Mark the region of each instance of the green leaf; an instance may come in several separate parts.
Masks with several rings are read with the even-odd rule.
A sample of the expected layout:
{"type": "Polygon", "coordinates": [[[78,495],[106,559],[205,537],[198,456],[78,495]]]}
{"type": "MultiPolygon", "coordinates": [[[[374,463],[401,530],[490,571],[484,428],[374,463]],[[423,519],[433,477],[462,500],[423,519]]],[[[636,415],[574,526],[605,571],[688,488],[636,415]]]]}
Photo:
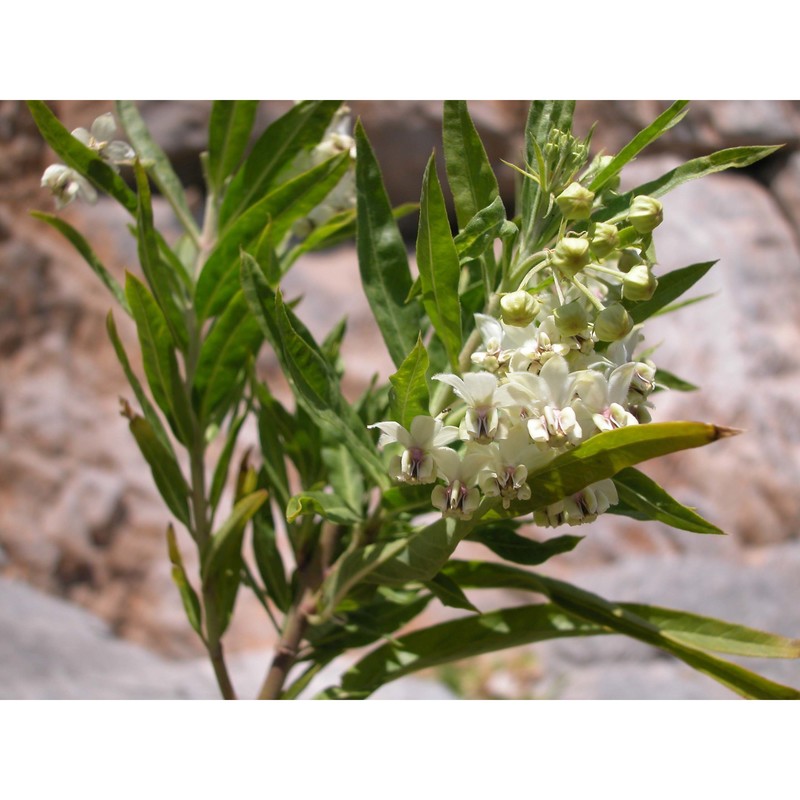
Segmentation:
{"type": "Polygon", "coordinates": [[[721,150],[710,155],[690,160],[654,180],[640,186],[621,196],[593,215],[593,221],[610,221],[615,222],[625,218],[633,198],[639,194],[659,198],[683,183],[731,168],[742,168],[750,165],[777,151],[782,145],[775,146],[759,146],[737,147],[721,150]]]}
{"type": "Polygon", "coordinates": [[[479,609],[476,608],[467,597],[457,583],[444,573],[440,572],[425,584],[430,590],[445,606],[455,608],[463,609],[480,613],[479,609]]]}
{"type": "Polygon", "coordinates": [[[220,229],[226,229],[238,216],[256,203],[275,188],[281,175],[292,163],[298,154],[318,143],[340,105],[340,101],[307,101],[296,105],[268,127],[255,144],[250,154],[231,182],[220,210],[220,229]]]}
{"type": "Polygon", "coordinates": [[[195,305],[199,318],[204,319],[220,312],[239,288],[238,273],[241,251],[251,249],[262,237],[262,233],[267,229],[270,245],[277,246],[289,231],[296,220],[305,216],[323,200],[345,173],[349,164],[349,154],[343,153],[314,167],[279,186],[237,218],[220,240],[203,267],[199,277],[195,297],[195,305]]]}
{"type": "Polygon", "coordinates": [[[687,112],[688,101],[677,101],[672,105],[647,127],[636,135],[593,179],[589,187],[591,191],[596,193],[602,190],[613,178],[619,174],[623,167],[635,158],[641,151],[683,119],[687,112]]]}
{"type": "Polygon", "coordinates": [[[112,294],[126,312],[130,315],[130,309],[122,287],[108,271],[93,251],[84,237],[68,223],[59,217],[44,212],[32,211],[31,215],[55,228],[69,241],[112,294]]]}
{"type": "Polygon", "coordinates": [[[198,597],[187,576],[177,543],[175,532],[171,523],[167,529],[168,554],[172,565],[172,577],[178,589],[189,623],[198,635],[203,639],[202,626],[202,608],[198,597]]]}
{"type": "Polygon", "coordinates": [[[681,450],[702,446],[737,433],[733,430],[699,422],[666,422],[632,426],[598,434],[574,449],[557,457],[545,467],[529,475],[528,481],[532,490],[532,499],[512,503],[508,512],[492,508],[486,517],[516,517],[547,506],[579,491],[591,483],[613,476],[621,470],[645,460],[681,450]]]}
{"type": "Polygon", "coordinates": [[[195,374],[193,387],[199,399],[200,419],[206,424],[224,416],[228,410],[226,401],[231,396],[231,389],[240,383],[248,358],[255,358],[263,338],[262,330],[250,312],[241,290],[234,295],[222,314],[218,317],[201,347],[195,374]]]}
{"type": "Polygon", "coordinates": [[[443,111],[443,144],[447,177],[453,196],[459,228],[463,229],[476,214],[499,198],[498,184],[482,143],[471,118],[465,101],[445,101],[443,111]]]}
{"type": "Polygon", "coordinates": [[[331,368],[305,328],[283,302],[280,293],[274,294],[267,284],[256,262],[246,254],[242,256],[242,283],[248,304],[280,360],[287,378],[298,402],[320,428],[324,429],[333,439],[346,445],[355,459],[378,486],[388,489],[389,479],[369,433],[350,404],[342,397],[336,377],[331,368]]]}
{"type": "Polygon", "coordinates": [[[431,510],[431,487],[427,485],[415,485],[401,484],[390,488],[383,492],[381,498],[381,504],[384,509],[395,514],[400,513],[417,513],[424,510],[431,510]]]}
{"type": "Polygon", "coordinates": [[[459,259],[451,232],[443,195],[436,171],[434,154],[429,161],[424,174],[416,252],[422,290],[422,301],[437,334],[447,352],[450,363],[454,371],[459,372],[459,354],[461,347],[461,311],[458,296],[460,272],[459,259]]]}
{"type": "Polygon", "coordinates": [[[499,237],[506,222],[506,212],[501,198],[497,197],[489,206],[480,210],[467,223],[462,232],[456,236],[454,241],[461,263],[473,259],[479,258],[491,245],[494,240],[499,237]]]}
{"type": "Polygon", "coordinates": [[[712,261],[695,264],[669,272],[658,278],[658,285],[654,294],[650,300],[639,302],[623,301],[623,305],[627,308],[635,323],[642,323],[686,292],[706,274],[717,262],[712,261]]]}
{"type": "Polygon", "coordinates": [[[716,292],[714,292],[676,302],[664,307],[653,315],[653,317],[662,316],[668,314],[697,303],[702,302],[715,296],[716,296],[716,292]]]}
{"type": "Polygon", "coordinates": [[[617,473],[614,480],[619,496],[620,504],[610,508],[608,512],[628,516],[642,520],[657,520],[678,529],[704,534],[713,534],[724,535],[724,532],[704,519],[691,509],[678,502],[654,481],[634,468],[626,468],[617,473]]]}
{"type": "Polygon", "coordinates": [[[144,417],[134,416],[129,425],[131,431],[142,454],[150,467],[156,486],[170,510],[188,528],[190,523],[188,503],[187,499],[190,493],[188,485],[173,454],[167,449],[156,435],[150,423],[144,417]]]}
{"type": "Polygon", "coordinates": [[[698,616],[645,607],[649,619],[635,613],[643,607],[634,604],[614,603],[564,582],[504,565],[473,562],[449,562],[447,573],[463,587],[492,588],[498,587],[527,589],[545,595],[555,604],[571,614],[671,653],[698,671],[705,674],[745,697],[760,699],[800,699],[800,691],[773,682],[743,668],[717,658],[696,648],[700,641],[722,652],[752,655],[754,647],[761,646],[772,651],[773,656],[782,651],[784,657],[793,657],[795,642],[768,635],[762,640],[756,637],[759,632],[709,619],[702,621],[698,616]],[[709,634],[707,639],[700,638],[705,631],[709,634]]]}
{"type": "Polygon", "coordinates": [[[116,199],[126,210],[135,216],[137,209],[137,198],[119,174],[100,158],[97,153],[80,142],[63,126],[43,101],[28,101],[27,105],[41,134],[49,146],[66,164],[86,177],[98,188],[116,199]]]}
{"type": "Polygon", "coordinates": [[[282,558],[277,545],[276,535],[269,504],[264,504],[254,516],[252,529],[253,547],[256,563],[267,593],[281,611],[287,612],[291,604],[292,596],[291,590],[287,580],[282,558]]]}
{"type": "Polygon", "coordinates": [[[567,535],[550,538],[542,543],[517,534],[511,526],[500,524],[491,524],[487,526],[479,526],[470,534],[469,539],[481,543],[503,559],[516,563],[530,566],[542,564],[554,556],[574,549],[584,537],[567,535]]]}
{"type": "Polygon", "coordinates": [[[174,452],[168,436],[159,416],[143,389],[139,380],[132,369],[126,352],[118,334],[112,312],[109,310],[106,320],[107,330],[118,358],[129,383],[141,407],[143,413],[161,443],[174,459],[174,452]]]}
{"type": "Polygon", "coordinates": [[[282,416],[288,419],[290,425],[292,421],[291,416],[283,408],[277,400],[264,391],[259,391],[258,395],[260,406],[258,413],[258,422],[259,438],[262,456],[264,460],[263,466],[268,479],[268,484],[281,507],[285,508],[291,496],[284,458],[284,449],[279,431],[282,416]]]}
{"type": "Polygon", "coordinates": [[[240,100],[236,101],[215,101],[212,107],[209,125],[209,163],[208,172],[212,187],[218,192],[223,188],[225,180],[237,168],[243,157],[256,116],[258,101],[240,100]]]}
{"type": "Polygon", "coordinates": [[[326,519],[338,524],[347,525],[354,525],[361,521],[362,517],[351,509],[341,498],[334,494],[317,491],[308,491],[291,497],[286,509],[286,518],[289,523],[294,522],[299,516],[312,515],[319,515],[326,519]]]}
{"type": "Polygon", "coordinates": [[[420,334],[416,345],[399,367],[398,371],[389,378],[392,388],[390,392],[390,405],[392,418],[408,430],[414,418],[419,415],[430,415],[430,398],[426,375],[429,367],[429,359],[420,334]]]}
{"type": "Polygon", "coordinates": [[[368,696],[383,685],[411,673],[430,667],[512,647],[558,638],[595,635],[608,633],[603,627],[580,619],[551,604],[539,604],[500,610],[443,623],[408,634],[378,648],[360,660],[341,677],[341,689],[328,690],[318,697],[334,699],[361,698],[368,696]]]}
{"type": "Polygon", "coordinates": [[[148,162],[148,167],[162,195],[167,199],[184,228],[196,243],[199,239],[200,233],[190,209],[180,180],[175,173],[169,160],[164,152],[152,138],[148,129],[133,101],[116,101],[115,108],[123,128],[141,161],[148,162]]]}
{"type": "Polygon", "coordinates": [[[364,481],[358,464],[353,458],[345,445],[339,445],[335,447],[327,447],[322,449],[322,459],[328,471],[329,480],[334,494],[339,496],[361,519],[364,500],[364,481]]]}
{"type": "Polygon", "coordinates": [[[234,420],[226,436],[225,444],[217,462],[213,476],[209,496],[209,502],[212,509],[216,509],[221,498],[228,476],[230,463],[240,430],[248,416],[246,412],[234,420]]]}
{"type": "MultiPolygon", "coordinates": [[[[170,334],[176,346],[186,353],[188,338],[183,313],[176,299],[179,289],[178,276],[170,264],[165,263],[161,256],[158,234],[154,226],[150,187],[146,172],[138,160],[134,166],[138,192],[137,227],[138,253],[141,266],[154,297],[162,311],[170,334]]],[[[179,263],[178,270],[184,269],[179,263]]]]}
{"type": "Polygon", "coordinates": [[[379,166],[360,121],[354,130],[358,155],[356,162],[357,244],[359,267],[364,291],[389,353],[395,365],[399,366],[413,347],[421,327],[422,309],[417,301],[406,302],[412,283],[406,248],[397,226],[383,182],[379,166]]]}
{"type": "Polygon", "coordinates": [[[686,392],[696,391],[699,387],[684,380],[660,367],[656,370],[655,381],[657,387],[686,392]]]}

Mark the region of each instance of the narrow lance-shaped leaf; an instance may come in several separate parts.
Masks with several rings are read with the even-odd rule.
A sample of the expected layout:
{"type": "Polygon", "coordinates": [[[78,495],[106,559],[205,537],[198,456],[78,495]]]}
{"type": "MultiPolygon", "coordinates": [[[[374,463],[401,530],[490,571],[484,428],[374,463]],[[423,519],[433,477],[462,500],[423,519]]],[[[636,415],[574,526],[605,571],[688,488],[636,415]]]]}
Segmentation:
{"type": "Polygon", "coordinates": [[[490,205],[478,211],[475,216],[468,221],[463,229],[454,240],[461,263],[480,257],[501,233],[506,222],[506,212],[501,198],[497,197],[490,205]]]}
{"type": "Polygon", "coordinates": [[[282,557],[277,546],[275,530],[269,504],[264,504],[254,516],[252,525],[253,549],[257,566],[265,586],[267,593],[281,611],[287,612],[291,604],[291,590],[287,580],[282,557]]]}
{"type": "Polygon", "coordinates": [[[430,396],[426,377],[429,366],[428,356],[420,335],[417,343],[406,359],[402,362],[398,371],[389,378],[392,388],[390,392],[390,405],[392,418],[409,430],[415,416],[429,414],[430,396]]]}
{"type": "Polygon", "coordinates": [[[132,101],[117,101],[115,105],[117,114],[128,138],[141,161],[146,162],[155,182],[163,196],[167,199],[183,226],[195,242],[199,240],[199,230],[189,207],[182,185],[165,153],[152,137],[144,121],[135,105],[132,101]]]}
{"type": "Polygon", "coordinates": [[[327,160],[279,186],[237,219],[222,237],[202,268],[195,295],[195,306],[199,317],[204,319],[220,312],[239,288],[238,278],[239,260],[241,249],[250,250],[255,242],[268,241],[271,247],[277,247],[289,231],[296,220],[305,216],[323,200],[343,176],[349,166],[349,155],[345,153],[327,160]]]}
{"type": "Polygon", "coordinates": [[[447,177],[453,196],[459,228],[463,229],[478,212],[491,204],[499,195],[497,180],[477,131],[471,118],[465,101],[445,101],[443,112],[443,145],[447,177]]]}
{"type": "Polygon", "coordinates": [[[678,391],[687,392],[697,391],[699,387],[687,381],[660,367],[656,371],[655,381],[656,387],[656,391],[660,389],[670,389],[678,391]]]}
{"type": "Polygon", "coordinates": [[[258,101],[241,100],[231,101],[214,101],[209,124],[209,177],[214,188],[219,192],[222,188],[225,180],[238,166],[244,154],[255,119],[258,101]]]}
{"type": "Polygon", "coordinates": [[[472,603],[455,581],[445,574],[441,572],[425,583],[426,587],[439,599],[441,603],[447,607],[457,608],[476,612],[480,613],[479,609],[472,603]]]}
{"type": "Polygon", "coordinates": [[[108,289],[126,312],[130,314],[130,309],[123,290],[119,283],[108,271],[96,255],[84,237],[71,225],[59,217],[44,212],[32,211],[31,215],[58,230],[70,242],[108,289]]]}
{"type": "Polygon", "coordinates": [[[529,566],[542,564],[554,556],[573,550],[584,537],[569,535],[564,535],[550,538],[543,542],[536,541],[516,533],[509,523],[496,523],[477,527],[470,535],[469,539],[480,543],[505,560],[529,566]]]}
{"type": "Polygon", "coordinates": [[[634,197],[642,194],[659,198],[683,183],[731,168],[743,168],[760,160],[780,149],[781,145],[773,146],[755,146],[730,148],[716,152],[710,155],[690,160],[654,180],[639,186],[617,199],[593,215],[593,221],[619,221],[625,217],[634,197]]]}
{"type": "Polygon", "coordinates": [[[361,469],[345,445],[341,444],[336,447],[324,447],[321,454],[329,475],[329,480],[334,493],[340,497],[360,518],[363,510],[365,486],[361,469]]]}
{"type": "Polygon", "coordinates": [[[230,395],[231,388],[243,377],[245,366],[249,358],[255,358],[263,337],[260,327],[251,313],[240,290],[233,298],[223,313],[216,321],[202,345],[195,373],[194,388],[199,398],[200,418],[207,423],[226,413],[225,401],[230,395]]]}
{"type": "Polygon", "coordinates": [[[360,698],[367,697],[383,685],[406,675],[426,668],[512,647],[559,638],[607,634],[606,628],[569,614],[552,604],[538,604],[500,610],[443,623],[408,634],[378,648],[361,659],[342,676],[341,687],[328,690],[317,697],[333,699],[360,698]]]}
{"type": "Polygon", "coordinates": [[[231,425],[225,439],[225,444],[215,467],[209,494],[209,502],[212,509],[216,509],[221,497],[228,478],[230,463],[237,440],[243,424],[247,418],[246,413],[236,418],[231,425]]]}
{"type": "Polygon", "coordinates": [[[459,372],[459,354],[461,347],[461,312],[458,294],[460,271],[459,259],[451,232],[443,195],[436,171],[435,158],[432,154],[425,171],[420,208],[420,221],[416,249],[422,292],[423,305],[430,318],[437,335],[444,346],[453,370],[459,372]]]}
{"type": "Polygon", "coordinates": [[[203,637],[202,628],[202,608],[197,594],[189,580],[184,567],[173,526],[170,524],[167,529],[168,554],[172,565],[172,577],[179,591],[188,621],[197,634],[203,637]]]}
{"type": "Polygon", "coordinates": [[[361,517],[350,508],[341,498],[334,494],[317,491],[308,491],[291,497],[286,509],[286,520],[292,524],[300,515],[318,515],[337,524],[352,525],[361,521],[361,517]]]}
{"type": "Polygon", "coordinates": [[[267,128],[254,145],[250,154],[231,182],[220,210],[220,226],[223,231],[242,213],[275,188],[281,175],[302,151],[319,142],[341,103],[337,101],[307,101],[296,105],[267,128]]]}
{"type": "Polygon", "coordinates": [[[648,126],[640,132],[626,145],[612,159],[593,179],[588,188],[593,192],[598,192],[621,171],[624,166],[635,158],[637,154],[683,119],[687,112],[688,101],[678,101],[673,104],[648,126]]]}
{"type": "Polygon", "coordinates": [[[683,505],[673,498],[660,486],[654,481],[634,468],[625,468],[614,477],[620,503],[610,508],[609,512],[643,520],[657,520],[678,529],[704,534],[724,534],[721,530],[707,521],[691,509],[683,505]]]}
{"type": "Polygon", "coordinates": [[[364,130],[359,121],[354,129],[358,156],[356,160],[357,242],[359,266],[364,291],[393,362],[399,366],[411,350],[421,325],[422,309],[417,301],[405,302],[412,285],[406,248],[398,228],[384,187],[380,169],[364,130]]]}
{"type": "Polygon", "coordinates": [[[117,200],[126,210],[135,216],[137,208],[137,197],[117,172],[100,158],[97,153],[83,144],[64,127],[43,101],[28,101],[27,105],[45,141],[66,164],[86,177],[96,186],[117,200]]]}

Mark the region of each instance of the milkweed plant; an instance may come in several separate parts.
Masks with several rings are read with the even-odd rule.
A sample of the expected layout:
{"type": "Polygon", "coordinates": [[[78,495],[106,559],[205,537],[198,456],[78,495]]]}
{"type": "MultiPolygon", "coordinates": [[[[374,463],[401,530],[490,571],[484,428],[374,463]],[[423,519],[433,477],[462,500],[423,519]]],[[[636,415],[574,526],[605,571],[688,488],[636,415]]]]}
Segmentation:
{"type": "Polygon", "coordinates": [[[121,408],[173,521],[166,526],[167,551],[189,623],[207,649],[223,698],[236,698],[222,646],[239,591],[254,592],[278,638],[259,697],[296,699],[325,665],[348,653],[351,666],[318,698],[364,698],[390,681],[422,669],[501,649],[563,637],[625,635],[665,651],[747,698],[799,698],[799,694],[717,655],[799,658],[800,641],[681,611],[611,601],[530,569],[581,544],[572,530],[608,513],[664,522],[693,535],[722,533],[634,467],[641,461],[722,440],[736,431],[705,422],[651,421],[660,389],[684,390],[689,385],[653,361],[642,340],[646,321],[691,302],[679,299],[712,267],[713,261],[663,271],[655,247],[666,193],[683,183],[723,169],[745,167],[772,153],[776,147],[737,147],[694,159],[631,191],[620,192],[620,173],[627,163],[684,117],[687,103],[677,101],[616,154],[591,156],[589,139],[572,133],[573,102],[535,101],[530,107],[520,161],[499,168],[514,171],[518,195],[511,215],[464,101],[444,102],[442,156],[458,228],[454,236],[433,153],[423,176],[419,206],[392,208],[366,131],[338,101],[298,102],[251,143],[258,103],[220,100],[212,106],[203,170],[206,205],[198,222],[179,179],[133,102],[121,102],[86,129],[66,130],[44,102],[29,103],[40,132],[60,160],[41,177],[59,208],[107,194],[129,212],[141,269],[118,282],[83,235],[56,214],[33,212],[67,238],[111,293],[119,309],[107,315],[108,334],[133,393],[121,408]],[[355,237],[363,291],[396,370],[385,383],[376,377],[355,403],[347,402],[340,390],[345,319],[318,343],[301,320],[303,301],[283,297],[282,281],[299,257],[355,237]],[[285,405],[254,367],[263,347],[272,349],[294,397],[285,405]],[[527,605],[481,612],[472,589],[528,590],[533,596],[527,605]],[[153,187],[170,203],[183,234],[172,245],[153,222],[153,187]],[[117,332],[115,313],[133,317],[144,375],[138,376],[117,332]],[[418,210],[415,276],[396,220],[418,210]],[[432,602],[462,610],[456,618],[427,627],[411,624],[432,602]],[[183,525],[198,553],[198,574],[189,574],[174,528],[183,525]],[[258,427],[260,453],[239,455],[238,436],[249,419],[258,427]],[[464,539],[485,549],[489,560],[461,560],[453,555],[464,539]]]}

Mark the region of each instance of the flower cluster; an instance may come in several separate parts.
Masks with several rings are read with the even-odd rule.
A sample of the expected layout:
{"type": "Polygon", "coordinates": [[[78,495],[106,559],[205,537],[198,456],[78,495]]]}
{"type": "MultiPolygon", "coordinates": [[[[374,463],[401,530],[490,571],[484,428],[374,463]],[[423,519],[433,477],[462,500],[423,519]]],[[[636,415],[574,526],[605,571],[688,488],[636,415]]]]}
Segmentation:
{"type": "MultiPolygon", "coordinates": [[[[651,230],[662,221],[661,203],[650,197],[636,197],[631,205],[625,232],[612,223],[590,223],[579,233],[562,231],[553,249],[522,259],[526,271],[517,290],[499,296],[499,316],[475,314],[481,343],[470,358],[479,371],[462,374],[436,374],[432,379],[448,386],[457,400],[437,417],[416,416],[408,432],[396,422],[375,423],[382,433],[379,445],[399,448],[389,467],[393,479],[409,484],[440,483],[432,491],[432,504],[445,515],[469,520],[484,497],[498,498],[506,510],[515,501],[530,501],[536,484],[527,480],[556,457],[599,433],[650,421],[649,397],[655,386],[655,364],[636,353],[643,336],[628,312],[632,303],[652,298],[658,283],[653,275],[651,230]],[[622,233],[630,246],[618,246],[622,233]]],[[[603,480],[534,513],[534,521],[541,526],[575,525],[591,521],[619,501],[613,480],[603,480]]],[[[565,220],[587,220],[595,195],[575,181],[554,198],[565,220]]]]}
{"type": "MultiPolygon", "coordinates": [[[[106,113],[95,119],[90,130],[80,127],[72,131],[72,136],[94,152],[113,169],[118,170],[120,164],[130,163],[136,154],[129,144],[111,138],[116,130],[116,126],[112,113],[106,113]]],[[[41,186],[49,189],[54,196],[57,209],[62,209],[77,198],[93,204],[97,199],[97,193],[94,187],[81,175],[75,170],[63,164],[53,164],[46,169],[41,180],[41,186]]]]}

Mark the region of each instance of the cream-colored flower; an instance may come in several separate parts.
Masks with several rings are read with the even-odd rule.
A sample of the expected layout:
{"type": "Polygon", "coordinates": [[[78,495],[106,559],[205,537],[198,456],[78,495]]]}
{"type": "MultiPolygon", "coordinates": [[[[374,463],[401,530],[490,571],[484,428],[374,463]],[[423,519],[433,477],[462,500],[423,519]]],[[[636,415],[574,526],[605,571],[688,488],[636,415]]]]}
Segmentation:
{"type": "Polygon", "coordinates": [[[97,192],[89,182],[75,170],[62,164],[56,164],[48,167],[43,174],[41,181],[41,186],[50,190],[54,196],[57,209],[62,209],[71,203],[74,199],[79,198],[91,203],[95,203],[97,199],[97,192]]]}
{"type": "Polygon", "coordinates": [[[500,401],[494,396],[499,384],[496,377],[492,373],[482,372],[465,374],[463,379],[453,374],[437,374],[432,378],[451,386],[452,390],[467,404],[467,411],[460,427],[461,438],[485,444],[498,438],[504,438],[507,433],[506,414],[500,407],[500,401]]]}
{"type": "Polygon", "coordinates": [[[110,112],[97,117],[92,124],[90,130],[80,127],[72,131],[72,135],[86,146],[95,151],[103,160],[116,169],[119,164],[128,163],[135,158],[135,153],[132,147],[123,141],[111,139],[116,130],[116,125],[113,116],[110,112]]]}
{"type": "Polygon", "coordinates": [[[463,520],[470,519],[480,503],[480,493],[476,486],[480,469],[485,462],[485,455],[477,453],[465,453],[462,459],[456,451],[446,450],[440,454],[437,461],[441,477],[446,481],[447,486],[436,486],[433,490],[431,497],[432,504],[442,512],[443,516],[450,516],[463,520]]]}

